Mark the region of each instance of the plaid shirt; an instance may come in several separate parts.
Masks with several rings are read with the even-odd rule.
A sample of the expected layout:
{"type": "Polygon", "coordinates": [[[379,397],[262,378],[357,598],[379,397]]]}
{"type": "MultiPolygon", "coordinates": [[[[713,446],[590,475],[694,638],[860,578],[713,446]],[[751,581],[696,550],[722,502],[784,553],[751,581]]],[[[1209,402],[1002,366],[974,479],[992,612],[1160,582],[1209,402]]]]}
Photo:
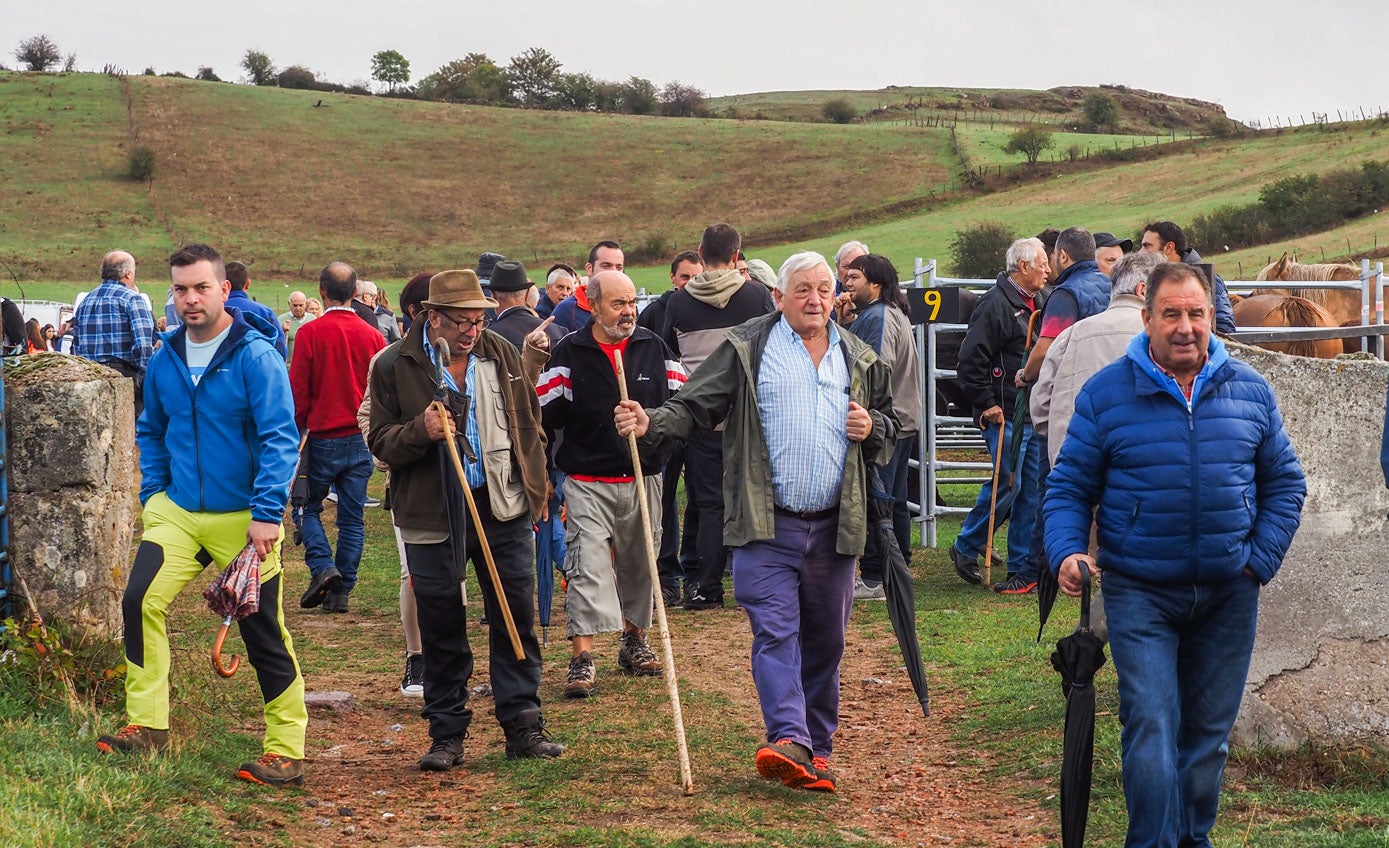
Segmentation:
{"type": "Polygon", "coordinates": [[[105,280],[80,303],[74,316],[75,340],[74,354],[98,362],[120,360],[144,372],[153,351],[154,323],[150,307],[139,294],[115,280],[105,280]]]}

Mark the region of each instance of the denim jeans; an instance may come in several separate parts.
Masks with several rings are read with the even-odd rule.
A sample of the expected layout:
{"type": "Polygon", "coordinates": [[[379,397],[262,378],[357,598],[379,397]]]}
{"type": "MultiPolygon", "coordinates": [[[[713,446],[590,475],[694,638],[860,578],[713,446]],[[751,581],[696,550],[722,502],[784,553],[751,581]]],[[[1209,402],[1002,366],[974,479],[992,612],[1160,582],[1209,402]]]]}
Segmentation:
{"type": "Polygon", "coordinates": [[[1255,637],[1259,588],[1257,579],[1243,575],[1223,584],[1151,584],[1111,571],[1104,575],[1104,594],[1114,666],[1118,676],[1124,793],[1129,816],[1127,848],[1210,848],[1209,832],[1215,821],[1230,732],[1240,708],[1255,637]]]}
{"type": "Polygon", "coordinates": [[[344,437],[325,439],[310,437],[306,447],[308,454],[308,502],[304,510],[302,529],[305,549],[305,559],[311,574],[316,575],[334,566],[343,576],[339,591],[348,592],[355,586],[365,537],[363,511],[368,482],[373,470],[370,454],[361,433],[355,433],[344,437]],[[338,530],[336,554],[330,545],[322,521],[323,501],[332,487],[338,495],[336,525],[338,530]]]}
{"type": "MultiPolygon", "coordinates": [[[[1002,515],[1005,491],[1011,499],[1011,514],[1007,539],[1007,571],[1009,575],[1018,574],[1035,581],[1037,574],[1037,562],[1029,556],[1034,526],[1039,506],[1036,480],[1038,475],[1038,448],[1031,423],[1024,426],[1018,472],[1013,474],[1008,457],[1004,457],[999,473],[1000,488],[996,513],[1002,515]],[[1005,490],[1005,483],[1011,476],[1011,487],[1005,490]]],[[[991,483],[987,481],[981,488],[978,500],[966,518],[954,545],[965,557],[977,557],[983,551],[986,541],[991,483]]],[[[998,455],[999,427],[993,426],[982,430],[992,458],[998,455]]],[[[1013,425],[1008,422],[1001,450],[1007,451],[1013,425]]]]}
{"type": "MultiPolygon", "coordinates": [[[[909,563],[911,556],[911,526],[907,492],[909,461],[914,451],[916,438],[914,434],[898,439],[891,460],[879,470],[884,488],[893,501],[892,516],[894,533],[900,550],[909,563]]],[[[879,549],[876,532],[870,527],[860,565],[863,580],[874,583],[881,583],[884,578],[884,563],[882,553],[879,549]]]]}

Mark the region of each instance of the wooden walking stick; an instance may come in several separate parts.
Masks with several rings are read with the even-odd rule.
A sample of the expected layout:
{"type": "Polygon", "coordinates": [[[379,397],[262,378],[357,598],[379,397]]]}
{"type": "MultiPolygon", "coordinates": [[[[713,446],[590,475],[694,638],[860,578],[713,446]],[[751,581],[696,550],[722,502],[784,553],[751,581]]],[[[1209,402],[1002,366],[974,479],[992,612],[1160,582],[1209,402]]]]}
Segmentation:
{"type": "MultiPolygon", "coordinates": [[[[478,510],[466,477],[455,440],[455,434],[450,424],[452,417],[442,402],[436,399],[432,404],[448,434],[444,441],[460,484],[482,550],[486,568],[493,585],[508,635],[517,661],[524,661],[526,657],[489,544],[482,526],[478,510]]],[[[449,347],[436,339],[435,349],[441,365],[446,368],[450,363],[449,347]]]]}
{"type": "Polygon", "coordinates": [[[1002,459],[1005,448],[1004,442],[1005,422],[1000,420],[997,448],[995,454],[991,488],[990,508],[987,529],[986,545],[984,553],[984,586],[991,586],[991,570],[996,522],[996,504],[998,492],[998,484],[1002,459]]]}
{"type": "MultiPolygon", "coordinates": [[[[692,795],[694,791],[674,661],[664,602],[660,588],[657,556],[654,545],[652,524],[635,432],[627,434],[634,475],[636,492],[652,586],[658,630],[664,661],[663,668],[671,703],[677,743],[682,786],[685,795],[692,795]]],[[[628,395],[621,351],[615,351],[614,358],[621,401],[628,401],[628,395]]]]}

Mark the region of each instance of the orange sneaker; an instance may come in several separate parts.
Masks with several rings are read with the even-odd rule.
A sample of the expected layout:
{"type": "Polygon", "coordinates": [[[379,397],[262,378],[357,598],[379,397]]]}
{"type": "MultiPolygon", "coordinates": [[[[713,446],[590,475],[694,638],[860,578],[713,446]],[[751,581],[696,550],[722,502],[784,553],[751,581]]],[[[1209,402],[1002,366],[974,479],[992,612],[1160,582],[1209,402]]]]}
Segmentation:
{"type": "Polygon", "coordinates": [[[800,788],[817,779],[809,752],[806,747],[789,739],[782,739],[775,743],[764,744],[757,751],[755,761],[758,772],[765,778],[781,780],[784,785],[793,788],[800,788]]]}
{"type": "Polygon", "coordinates": [[[812,768],[814,772],[814,780],[805,784],[802,788],[809,790],[834,793],[837,787],[837,775],[829,769],[827,758],[818,756],[812,758],[812,768]]]}

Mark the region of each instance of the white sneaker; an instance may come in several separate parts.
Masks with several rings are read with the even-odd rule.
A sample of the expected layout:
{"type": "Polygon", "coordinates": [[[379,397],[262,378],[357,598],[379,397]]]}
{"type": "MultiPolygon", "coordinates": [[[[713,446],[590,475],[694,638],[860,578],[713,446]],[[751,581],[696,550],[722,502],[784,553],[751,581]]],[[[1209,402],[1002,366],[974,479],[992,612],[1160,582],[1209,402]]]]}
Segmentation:
{"type": "Polygon", "coordinates": [[[408,697],[423,697],[423,681],[424,661],[422,655],[411,655],[407,657],[404,674],[400,687],[401,693],[408,697]]]}
{"type": "Polygon", "coordinates": [[[335,491],[330,490],[325,499],[327,501],[335,504],[338,503],[338,497],[335,491]]]}
{"type": "Polygon", "coordinates": [[[875,586],[870,586],[864,582],[861,578],[856,578],[854,586],[853,595],[853,600],[886,600],[885,590],[882,584],[875,586]]]}

